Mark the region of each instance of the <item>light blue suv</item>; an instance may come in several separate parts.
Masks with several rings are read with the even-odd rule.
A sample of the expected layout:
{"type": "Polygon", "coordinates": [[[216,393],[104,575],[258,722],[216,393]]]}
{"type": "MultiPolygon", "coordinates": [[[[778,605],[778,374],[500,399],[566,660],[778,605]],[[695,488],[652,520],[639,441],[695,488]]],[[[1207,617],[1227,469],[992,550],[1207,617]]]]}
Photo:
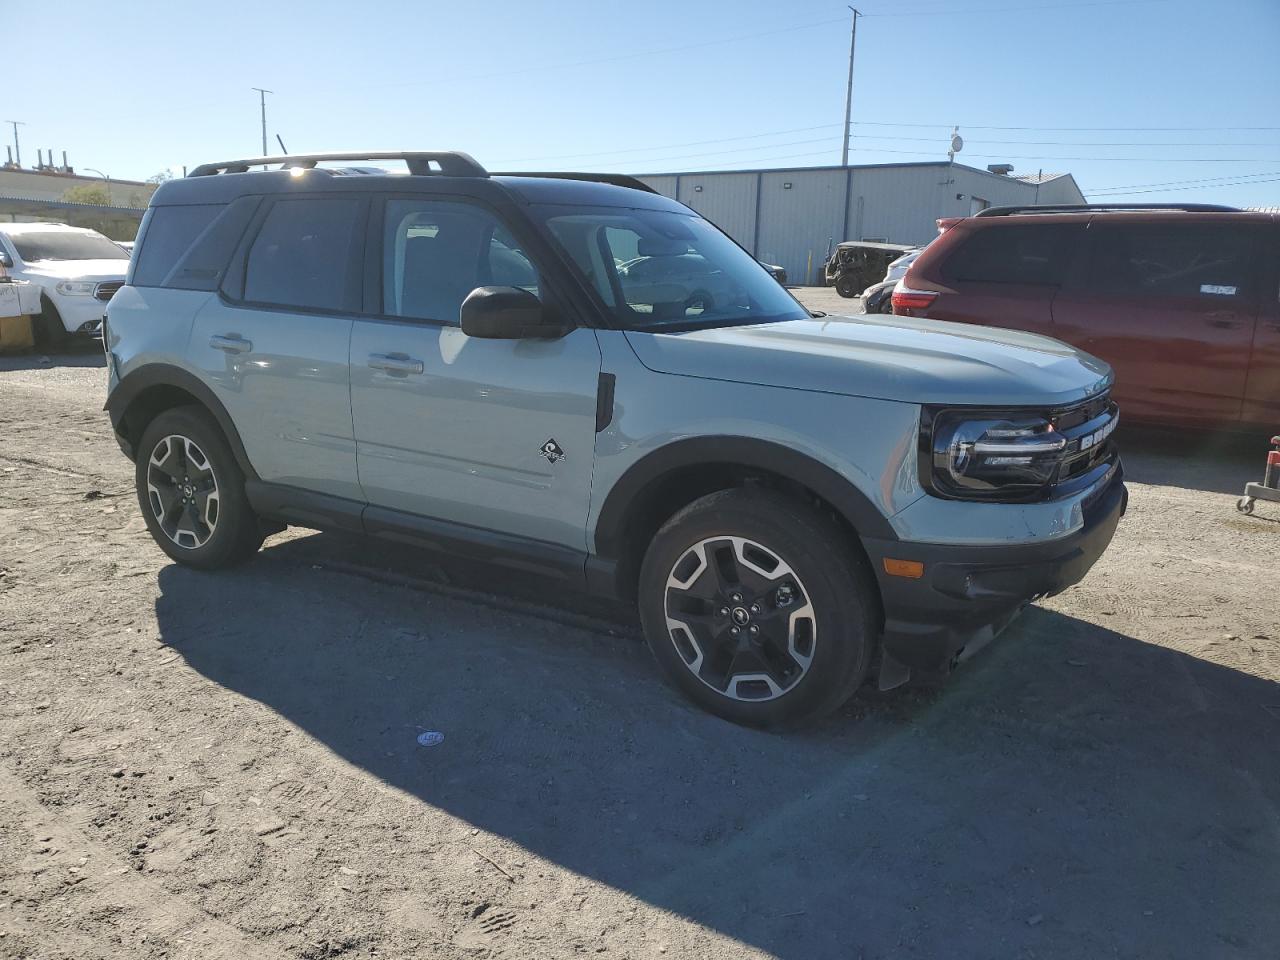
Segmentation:
{"type": "Polygon", "coordinates": [[[1078,582],[1109,543],[1126,504],[1107,364],[1050,339],[1015,332],[897,317],[837,318],[811,314],[730,238],[691,210],[626,177],[583,174],[491,175],[464,153],[407,153],[265,158],[206,165],[156,191],[143,223],[127,282],[108,306],[109,413],[122,449],[135,463],[140,506],[155,540],[173,560],[209,570],[247,559],[283,524],[352,531],[491,561],[636,602],[651,649],[671,681],[701,706],[737,722],[765,726],[806,722],[841,705],[874,669],[882,688],[946,670],[992,637],[1027,603],[1078,582]],[[402,160],[409,175],[333,163],[402,160]],[[699,269],[634,270],[634,263],[677,258],[699,269]]]}

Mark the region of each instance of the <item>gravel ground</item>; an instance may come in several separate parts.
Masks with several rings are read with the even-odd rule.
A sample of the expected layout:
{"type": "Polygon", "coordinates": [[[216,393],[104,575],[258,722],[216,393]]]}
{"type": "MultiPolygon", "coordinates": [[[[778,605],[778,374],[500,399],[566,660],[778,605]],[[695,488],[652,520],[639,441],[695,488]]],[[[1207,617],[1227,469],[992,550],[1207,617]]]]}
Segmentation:
{"type": "Polygon", "coordinates": [[[171,564],[149,539],[103,413],[101,359],[89,354],[0,360],[0,958],[498,958],[629,957],[927,958],[1274,958],[1280,937],[1280,689],[1279,510],[1238,517],[1233,497],[1262,467],[1265,437],[1233,442],[1125,435],[1132,501],[1112,548],[1082,585],[1033,608],[942,688],[868,692],[816,730],[783,736],[739,729],[689,708],[661,682],[628,612],[502,575],[502,592],[478,569],[436,566],[431,556],[304,530],[273,536],[257,559],[231,573],[199,574],[171,564]],[[443,732],[439,746],[418,746],[423,731],[443,732]]]}

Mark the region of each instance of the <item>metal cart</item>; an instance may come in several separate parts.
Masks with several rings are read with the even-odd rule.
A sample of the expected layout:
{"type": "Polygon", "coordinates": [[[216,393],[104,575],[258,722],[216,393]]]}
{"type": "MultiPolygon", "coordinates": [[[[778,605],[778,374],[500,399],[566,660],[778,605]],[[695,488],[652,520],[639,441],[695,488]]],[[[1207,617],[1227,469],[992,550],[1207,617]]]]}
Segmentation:
{"type": "Polygon", "coordinates": [[[1280,436],[1273,436],[1270,442],[1275,449],[1269,452],[1263,482],[1246,484],[1244,494],[1237,502],[1237,510],[1244,514],[1252,514],[1256,500],[1262,500],[1280,503],[1280,436]]]}

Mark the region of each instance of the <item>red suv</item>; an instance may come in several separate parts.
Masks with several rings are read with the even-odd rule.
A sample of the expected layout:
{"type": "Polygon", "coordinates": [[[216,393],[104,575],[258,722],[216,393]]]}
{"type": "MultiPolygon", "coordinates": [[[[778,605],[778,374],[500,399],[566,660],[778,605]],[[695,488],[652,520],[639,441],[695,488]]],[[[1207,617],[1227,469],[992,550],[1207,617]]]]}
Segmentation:
{"type": "Polygon", "coordinates": [[[894,314],[1018,329],[1049,335],[1097,355],[1113,366],[1117,381],[1113,392],[1127,418],[1178,425],[1229,427],[1256,424],[1274,427],[1280,413],[1280,217],[1209,205],[1123,207],[1073,206],[989,208],[970,218],[938,222],[942,233],[914,262],[891,297],[894,314]]]}

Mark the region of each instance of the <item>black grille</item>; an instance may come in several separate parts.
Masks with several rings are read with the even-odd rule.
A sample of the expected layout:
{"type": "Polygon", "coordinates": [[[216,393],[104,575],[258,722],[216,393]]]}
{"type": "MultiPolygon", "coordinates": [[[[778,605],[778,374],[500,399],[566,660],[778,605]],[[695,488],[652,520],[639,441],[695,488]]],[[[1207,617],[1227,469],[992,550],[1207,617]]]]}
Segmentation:
{"type": "Polygon", "coordinates": [[[104,302],[109,301],[116,291],[124,285],[124,281],[106,281],[98,284],[94,294],[95,298],[104,302]]]}
{"type": "Polygon", "coordinates": [[[1118,409],[1107,392],[1052,416],[1054,429],[1069,440],[1051,496],[1060,496],[1096,481],[1114,465],[1118,456],[1112,433],[1118,421],[1118,409]]]}

